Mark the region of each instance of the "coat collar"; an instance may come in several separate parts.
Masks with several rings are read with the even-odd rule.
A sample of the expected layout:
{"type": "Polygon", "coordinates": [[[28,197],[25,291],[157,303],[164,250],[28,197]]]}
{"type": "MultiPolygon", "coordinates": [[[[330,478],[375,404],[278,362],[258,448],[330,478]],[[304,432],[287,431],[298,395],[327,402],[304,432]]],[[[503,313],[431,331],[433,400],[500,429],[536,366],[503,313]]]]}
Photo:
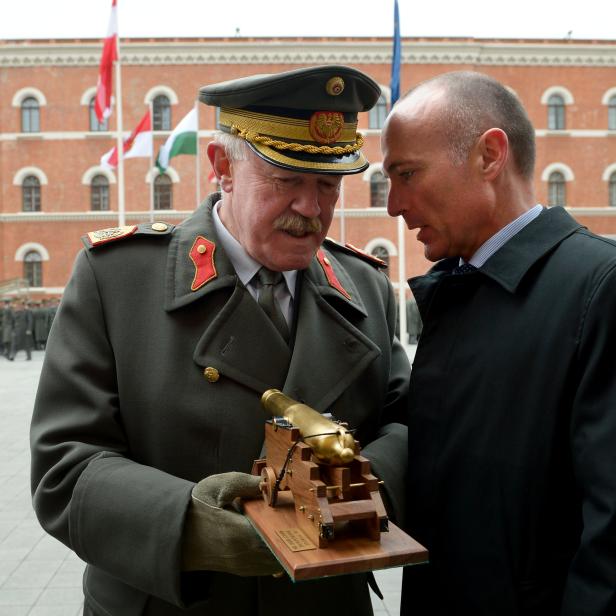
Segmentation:
{"type": "MultiPolygon", "coordinates": [[[[212,193],[195,213],[175,228],[168,250],[165,297],[165,310],[171,311],[189,304],[212,292],[225,287],[234,287],[237,283],[237,275],[229,259],[221,248],[214,226],[212,215],[212,208],[221,196],[217,193],[212,193]]],[[[342,265],[332,252],[323,247],[320,251],[321,259],[314,257],[304,274],[312,283],[320,295],[330,301],[367,317],[367,311],[355,284],[342,265]]]]}
{"type": "MultiPolygon", "coordinates": [[[[526,226],[493,255],[488,260],[473,276],[486,275],[511,293],[515,293],[527,272],[543,257],[567,237],[583,227],[561,207],[552,207],[543,211],[539,216],[526,226]]],[[[409,279],[409,283],[423,317],[432,294],[439,282],[450,274],[452,270],[459,262],[459,257],[444,259],[436,264],[427,274],[409,279]]]]}
{"type": "Polygon", "coordinates": [[[541,214],[518,233],[499,250],[480,268],[481,272],[494,280],[510,292],[514,293],[525,275],[535,263],[565,239],[583,226],[574,219],[561,207],[554,207],[544,210],[541,214]]]}

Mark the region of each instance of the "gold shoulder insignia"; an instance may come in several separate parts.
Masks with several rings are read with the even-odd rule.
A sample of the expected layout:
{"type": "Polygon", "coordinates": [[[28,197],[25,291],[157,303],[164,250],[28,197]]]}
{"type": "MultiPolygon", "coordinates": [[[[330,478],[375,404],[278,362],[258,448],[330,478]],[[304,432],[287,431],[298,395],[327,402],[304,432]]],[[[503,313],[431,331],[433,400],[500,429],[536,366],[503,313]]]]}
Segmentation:
{"type": "Polygon", "coordinates": [[[87,246],[91,248],[127,237],[133,234],[137,231],[137,225],[106,228],[88,233],[83,239],[87,246]]]}
{"type": "Polygon", "coordinates": [[[354,255],[371,264],[380,268],[387,268],[388,264],[380,258],[366,252],[350,243],[347,243],[343,245],[331,238],[327,237],[325,240],[325,244],[332,246],[348,254],[354,255]]]}
{"type": "Polygon", "coordinates": [[[171,224],[160,222],[144,223],[137,225],[130,225],[118,227],[113,227],[90,232],[81,237],[86,248],[92,249],[102,245],[136,235],[147,236],[164,236],[172,233],[175,227],[171,224]]]}

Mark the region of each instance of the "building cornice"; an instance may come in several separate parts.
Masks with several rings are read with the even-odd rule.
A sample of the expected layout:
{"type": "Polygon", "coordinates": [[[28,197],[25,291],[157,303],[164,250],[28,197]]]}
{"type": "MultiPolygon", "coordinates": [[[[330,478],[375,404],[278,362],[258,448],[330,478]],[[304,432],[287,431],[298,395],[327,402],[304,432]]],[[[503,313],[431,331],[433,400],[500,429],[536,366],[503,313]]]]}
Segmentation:
{"type": "MultiPolygon", "coordinates": [[[[388,38],[320,39],[264,39],[156,39],[150,40],[130,39],[121,42],[121,63],[129,65],[239,64],[391,64],[392,41],[388,38]]],[[[533,66],[577,66],[616,67],[616,41],[499,40],[485,39],[421,39],[405,38],[402,42],[402,64],[502,65],[533,66]]],[[[0,67],[73,66],[99,66],[101,41],[0,41],[0,67]]]]}
{"type": "MultiPolygon", "coordinates": [[[[86,221],[92,224],[92,229],[117,226],[118,214],[115,210],[105,212],[45,212],[25,213],[21,212],[0,214],[0,223],[60,222],[79,222],[86,221]]],[[[334,213],[335,218],[390,218],[386,208],[366,208],[348,207],[343,210],[338,207],[334,213]]],[[[567,211],[574,216],[603,216],[612,217],[616,216],[616,208],[604,207],[567,207],[567,211]]],[[[178,223],[194,213],[194,210],[158,210],[154,212],[153,220],[178,223]]],[[[148,211],[125,212],[126,221],[135,224],[149,222],[151,217],[148,211]]]]}

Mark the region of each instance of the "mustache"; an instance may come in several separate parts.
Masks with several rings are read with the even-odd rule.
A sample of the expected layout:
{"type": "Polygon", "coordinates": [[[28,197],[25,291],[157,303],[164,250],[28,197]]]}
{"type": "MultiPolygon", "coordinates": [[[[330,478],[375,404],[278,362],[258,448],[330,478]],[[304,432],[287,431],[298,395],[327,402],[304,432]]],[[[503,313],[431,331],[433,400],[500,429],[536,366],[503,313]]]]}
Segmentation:
{"type": "Polygon", "coordinates": [[[322,230],[322,225],[319,218],[309,218],[305,217],[300,214],[283,214],[274,221],[273,225],[276,230],[284,231],[294,236],[302,236],[309,233],[320,233],[322,230]]]}

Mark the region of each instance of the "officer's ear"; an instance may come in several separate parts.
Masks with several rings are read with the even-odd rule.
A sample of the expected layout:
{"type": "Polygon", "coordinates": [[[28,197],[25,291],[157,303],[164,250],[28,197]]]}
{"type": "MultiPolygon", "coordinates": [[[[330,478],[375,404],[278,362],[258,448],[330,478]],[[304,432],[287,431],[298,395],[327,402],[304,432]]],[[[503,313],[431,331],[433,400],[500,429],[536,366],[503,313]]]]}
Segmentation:
{"type": "Polygon", "coordinates": [[[214,141],[208,144],[207,149],[207,154],[221,189],[226,192],[231,192],[232,186],[231,161],[228,156],[223,145],[214,141]]]}

